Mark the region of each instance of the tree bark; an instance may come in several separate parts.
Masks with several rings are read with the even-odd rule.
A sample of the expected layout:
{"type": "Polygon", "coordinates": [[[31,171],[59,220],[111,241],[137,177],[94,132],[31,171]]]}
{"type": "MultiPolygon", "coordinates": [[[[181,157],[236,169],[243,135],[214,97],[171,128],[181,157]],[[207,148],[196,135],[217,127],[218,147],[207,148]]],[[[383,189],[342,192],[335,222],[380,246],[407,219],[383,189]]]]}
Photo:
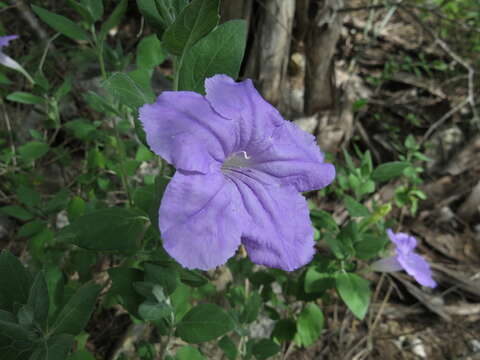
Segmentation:
{"type": "Polygon", "coordinates": [[[248,28],[252,11],[253,4],[253,0],[223,0],[221,8],[221,23],[234,19],[246,19],[248,28]]]}
{"type": "Polygon", "coordinates": [[[321,111],[331,109],[334,105],[335,100],[334,63],[334,55],[342,24],[340,16],[337,10],[343,6],[343,0],[310,0],[309,16],[310,20],[309,27],[307,31],[305,44],[306,58],[305,95],[304,101],[305,105],[304,111],[306,115],[312,115],[321,111]]]}
{"type": "Polygon", "coordinates": [[[287,67],[290,56],[290,51],[294,14],[295,16],[295,0],[264,0],[260,2],[258,21],[254,31],[254,40],[252,50],[247,61],[246,76],[257,80],[257,87],[264,97],[272,104],[282,109],[282,91],[288,91],[286,85],[287,67]]]}

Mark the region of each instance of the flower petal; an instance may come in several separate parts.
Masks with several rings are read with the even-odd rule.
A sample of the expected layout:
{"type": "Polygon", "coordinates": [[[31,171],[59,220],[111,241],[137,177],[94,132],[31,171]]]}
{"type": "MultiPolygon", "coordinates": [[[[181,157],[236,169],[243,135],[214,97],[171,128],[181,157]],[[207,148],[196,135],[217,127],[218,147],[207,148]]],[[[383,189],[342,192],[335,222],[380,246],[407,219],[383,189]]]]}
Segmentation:
{"type": "Polygon", "coordinates": [[[245,150],[253,145],[261,143],[270,137],[276,127],[282,125],[285,121],[277,110],[262,98],[249,79],[241,82],[236,82],[231,78],[226,75],[216,75],[205,80],[206,98],[215,110],[217,112],[225,118],[232,120],[237,128],[237,151],[245,150]]]}
{"type": "Polygon", "coordinates": [[[139,116],[147,136],[147,141],[153,151],[172,164],[178,169],[208,173],[211,169],[212,164],[220,164],[231,151],[235,140],[234,127],[232,123],[217,114],[203,96],[192,92],[163,92],[154,104],[148,104],[141,107],[139,116]]]}
{"type": "Polygon", "coordinates": [[[371,264],[371,268],[373,271],[384,272],[394,272],[403,270],[403,268],[394,255],[393,257],[385,258],[379,260],[374,262],[375,263],[371,264]]]}
{"type": "Polygon", "coordinates": [[[314,137],[300,129],[293,123],[285,121],[283,126],[277,127],[274,132],[271,139],[271,146],[267,148],[263,151],[252,156],[252,163],[251,168],[264,172],[272,177],[271,181],[275,181],[283,185],[292,185],[300,192],[320,189],[330,184],[335,179],[335,167],[331,164],[323,162],[324,157],[317,144],[314,137]]]}
{"type": "Polygon", "coordinates": [[[323,163],[324,157],[315,141],[314,137],[300,129],[294,124],[283,119],[276,109],[266,102],[256,90],[249,79],[238,83],[226,75],[217,75],[206,80],[207,99],[218,113],[227,118],[235,120],[237,128],[236,133],[238,137],[236,151],[244,151],[252,158],[251,167],[266,173],[270,177],[269,182],[295,186],[298,191],[307,191],[323,188],[332,182],[335,176],[335,169],[333,165],[323,163]]]}
{"type": "Polygon", "coordinates": [[[392,229],[387,229],[387,233],[390,239],[396,246],[396,250],[398,254],[403,254],[405,255],[410,253],[416,248],[417,244],[416,239],[408,234],[404,233],[393,233],[392,229]]]}
{"type": "Polygon", "coordinates": [[[437,284],[432,277],[432,273],[430,267],[428,263],[424,258],[419,255],[415,253],[411,252],[410,254],[404,256],[400,255],[396,257],[398,261],[406,272],[413,277],[414,277],[417,282],[424,286],[435,288],[437,284]]]}
{"type": "Polygon", "coordinates": [[[237,194],[231,182],[227,182],[221,172],[214,172],[207,174],[191,173],[178,170],[169,184],[163,197],[159,212],[159,221],[164,247],[169,254],[186,268],[208,270],[225,263],[227,259],[233,256],[240,243],[241,234],[238,217],[238,209],[235,201],[237,194]]]}
{"type": "Polygon", "coordinates": [[[229,177],[236,186],[240,194],[240,208],[244,208],[244,214],[239,216],[242,221],[242,242],[246,248],[249,256],[254,263],[291,271],[303,266],[311,260],[314,254],[313,230],[309,216],[309,212],[305,198],[292,187],[280,187],[273,185],[265,185],[255,179],[251,178],[248,174],[237,173],[234,177],[229,177]]]}
{"type": "Polygon", "coordinates": [[[8,35],[6,36],[0,36],[0,49],[1,51],[2,47],[8,46],[9,42],[12,40],[19,38],[19,36],[17,35],[8,35]]]}

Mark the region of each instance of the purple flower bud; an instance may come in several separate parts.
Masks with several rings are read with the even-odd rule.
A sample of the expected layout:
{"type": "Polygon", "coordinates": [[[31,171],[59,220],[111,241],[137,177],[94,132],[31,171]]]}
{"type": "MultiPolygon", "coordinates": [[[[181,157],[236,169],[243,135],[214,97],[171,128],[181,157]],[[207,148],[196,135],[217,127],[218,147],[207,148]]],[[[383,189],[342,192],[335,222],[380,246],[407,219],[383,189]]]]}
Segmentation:
{"type": "Polygon", "coordinates": [[[388,272],[404,270],[416,280],[421,285],[433,288],[437,286],[436,282],[432,279],[432,273],[429,264],[423,257],[414,252],[415,247],[416,249],[417,242],[415,238],[405,233],[394,233],[391,229],[387,229],[387,233],[390,239],[396,245],[396,255],[392,257],[379,260],[372,264],[372,270],[377,271],[388,272]]]}

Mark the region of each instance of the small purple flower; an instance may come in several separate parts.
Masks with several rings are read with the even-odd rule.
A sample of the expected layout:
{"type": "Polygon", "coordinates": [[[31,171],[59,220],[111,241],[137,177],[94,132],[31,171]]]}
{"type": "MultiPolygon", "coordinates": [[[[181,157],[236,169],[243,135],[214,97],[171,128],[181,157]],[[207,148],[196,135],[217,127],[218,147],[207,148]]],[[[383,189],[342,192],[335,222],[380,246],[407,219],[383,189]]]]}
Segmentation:
{"type": "Polygon", "coordinates": [[[206,96],[187,91],[163,92],[154,104],[144,105],[140,110],[140,119],[143,124],[149,144],[153,151],[178,169],[166,190],[159,211],[159,222],[165,250],[185,267],[207,270],[223,264],[234,255],[240,244],[244,245],[252,262],[291,271],[309,262],[314,254],[313,231],[306,202],[300,192],[323,188],[332,182],[335,176],[335,166],[324,162],[324,157],[312,136],[282,118],[278,111],[263,99],[249,80],[238,83],[226,75],[217,75],[205,80],[206,96]]]}
{"type": "Polygon", "coordinates": [[[2,49],[2,48],[8,45],[10,41],[18,38],[20,36],[16,35],[9,35],[5,36],[0,36],[0,53],[2,49]]]}
{"type": "Polygon", "coordinates": [[[421,285],[434,288],[437,284],[433,279],[430,267],[427,261],[421,256],[414,252],[417,242],[415,238],[405,233],[394,233],[391,229],[387,229],[387,233],[390,239],[396,245],[396,255],[392,257],[379,260],[372,265],[373,270],[387,272],[404,270],[416,280],[421,285]]]}
{"type": "Polygon", "coordinates": [[[12,63],[16,68],[16,62],[2,52],[3,47],[4,47],[8,46],[9,42],[13,40],[18,38],[18,35],[8,35],[6,36],[0,36],[0,64],[4,65],[8,67],[12,67],[12,63]]]}
{"type": "Polygon", "coordinates": [[[17,62],[13,59],[2,52],[3,47],[8,46],[10,41],[11,41],[20,37],[17,35],[9,35],[5,36],[0,36],[0,64],[7,67],[22,73],[33,85],[34,81],[24,68],[17,62]]]}

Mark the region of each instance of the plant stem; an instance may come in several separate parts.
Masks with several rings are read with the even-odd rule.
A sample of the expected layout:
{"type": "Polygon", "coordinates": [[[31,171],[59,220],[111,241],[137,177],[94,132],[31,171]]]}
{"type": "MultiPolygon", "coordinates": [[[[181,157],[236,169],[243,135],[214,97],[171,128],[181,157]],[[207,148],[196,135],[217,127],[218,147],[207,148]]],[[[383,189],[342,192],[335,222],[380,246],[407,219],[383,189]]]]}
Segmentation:
{"type": "Polygon", "coordinates": [[[180,58],[176,58],[174,64],[174,74],[173,91],[178,91],[179,81],[179,75],[180,71],[179,71],[182,65],[183,61],[183,52],[182,55],[181,54],[180,58]]]}
{"type": "Polygon", "coordinates": [[[113,126],[116,141],[117,149],[120,159],[120,175],[122,183],[128,198],[129,205],[133,207],[133,201],[131,193],[130,185],[129,185],[124,165],[124,160],[126,159],[126,155],[124,147],[118,131],[117,125],[114,119],[112,119],[112,128],[113,126]]]}

